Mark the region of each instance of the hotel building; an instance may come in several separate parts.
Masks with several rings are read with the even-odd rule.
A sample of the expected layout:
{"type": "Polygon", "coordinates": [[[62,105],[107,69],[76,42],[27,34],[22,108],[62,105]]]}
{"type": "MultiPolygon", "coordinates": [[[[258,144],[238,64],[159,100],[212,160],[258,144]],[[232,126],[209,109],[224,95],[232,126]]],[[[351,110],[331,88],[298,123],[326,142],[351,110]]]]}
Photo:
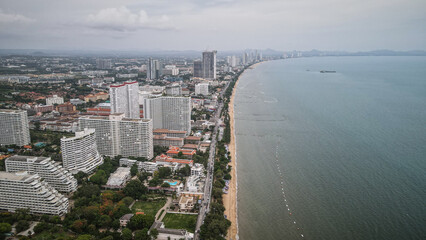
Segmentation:
{"type": "Polygon", "coordinates": [[[16,155],[6,159],[5,162],[7,172],[15,172],[26,171],[30,174],[37,174],[41,177],[51,186],[60,192],[72,192],[76,191],[77,187],[77,180],[73,177],[71,173],[61,166],[59,162],[55,162],[49,157],[44,157],[22,156],[16,155]]]}
{"type": "Polygon", "coordinates": [[[30,137],[28,119],[26,111],[18,110],[0,109],[0,145],[10,145],[15,144],[21,146],[30,144],[30,137]]]}
{"type": "Polygon", "coordinates": [[[140,118],[139,99],[139,86],[137,81],[130,81],[120,84],[114,84],[110,86],[111,113],[124,113],[126,118],[131,118],[138,119],[140,118]]]}
{"type": "Polygon", "coordinates": [[[75,133],[75,137],[65,138],[65,137],[61,139],[61,148],[63,161],[63,165],[66,169],[74,174],[80,171],[87,173],[94,172],[95,168],[103,163],[103,157],[99,154],[97,146],[95,129],[84,129],[83,127],[83,131],[77,132],[75,133]]]}
{"type": "Polygon", "coordinates": [[[114,156],[121,155],[125,157],[131,156],[138,157],[144,157],[150,160],[153,156],[153,136],[152,134],[153,128],[151,119],[135,119],[125,118],[123,114],[112,114],[109,116],[84,116],[79,118],[79,125],[80,129],[89,128],[96,129],[96,140],[99,153],[103,155],[114,156]]]}
{"type": "Polygon", "coordinates": [[[41,214],[63,215],[67,213],[68,207],[68,199],[61,194],[46,182],[42,180],[38,174],[29,174],[26,172],[11,173],[7,172],[0,172],[0,209],[13,212],[17,209],[29,208],[30,213],[41,214]]]}

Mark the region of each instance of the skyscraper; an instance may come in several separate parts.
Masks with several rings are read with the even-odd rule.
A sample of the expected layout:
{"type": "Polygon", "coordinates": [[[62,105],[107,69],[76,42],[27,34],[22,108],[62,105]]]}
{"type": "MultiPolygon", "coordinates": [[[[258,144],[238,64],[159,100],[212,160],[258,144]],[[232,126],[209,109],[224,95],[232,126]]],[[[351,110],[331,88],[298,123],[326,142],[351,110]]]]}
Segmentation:
{"type": "Polygon", "coordinates": [[[159,78],[162,74],[162,68],[161,64],[158,60],[154,60],[151,58],[149,58],[147,66],[147,79],[154,80],[159,78]]]}
{"type": "Polygon", "coordinates": [[[10,145],[15,144],[21,146],[30,144],[30,137],[28,119],[26,111],[18,110],[0,109],[0,145],[10,145]]]}
{"type": "Polygon", "coordinates": [[[80,129],[89,128],[96,129],[96,141],[99,152],[103,155],[114,156],[121,155],[125,157],[133,156],[134,157],[144,157],[150,160],[153,156],[153,128],[151,119],[135,119],[125,118],[123,114],[112,114],[109,116],[84,116],[79,118],[79,125],[80,129]]]}
{"type": "Polygon", "coordinates": [[[97,65],[97,69],[111,69],[112,67],[111,60],[109,59],[97,59],[96,62],[97,65]]]}
{"type": "Polygon", "coordinates": [[[202,78],[203,76],[202,65],[202,61],[198,60],[196,60],[195,62],[194,60],[193,67],[193,76],[196,77],[202,78]]]}
{"type": "Polygon", "coordinates": [[[191,131],[191,97],[162,97],[154,98],[148,98],[144,99],[144,113],[146,118],[152,119],[154,129],[163,128],[170,130],[174,130],[185,131],[188,135],[191,131]]]}
{"type": "Polygon", "coordinates": [[[140,118],[139,99],[139,84],[135,81],[130,81],[120,84],[114,84],[110,86],[111,113],[124,113],[126,118],[132,118],[136,119],[140,118]]]}
{"type": "Polygon", "coordinates": [[[95,168],[103,163],[103,159],[99,153],[97,147],[95,129],[83,129],[83,131],[75,133],[75,137],[65,138],[65,137],[61,139],[61,148],[64,168],[65,168],[74,174],[80,171],[87,173],[94,172],[95,168]]]}
{"type": "Polygon", "coordinates": [[[203,78],[208,79],[216,79],[216,55],[217,51],[207,51],[202,53],[202,66],[203,78]]]}

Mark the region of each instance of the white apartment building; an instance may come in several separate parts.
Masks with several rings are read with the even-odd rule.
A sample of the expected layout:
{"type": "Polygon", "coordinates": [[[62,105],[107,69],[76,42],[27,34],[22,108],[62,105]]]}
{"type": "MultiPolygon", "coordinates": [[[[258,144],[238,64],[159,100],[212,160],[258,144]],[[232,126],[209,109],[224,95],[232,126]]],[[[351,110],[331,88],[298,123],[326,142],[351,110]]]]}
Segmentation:
{"type": "Polygon", "coordinates": [[[97,146],[95,129],[83,129],[83,131],[77,132],[75,133],[75,137],[65,138],[65,137],[61,139],[61,148],[63,161],[63,165],[66,169],[74,174],[80,171],[87,173],[94,172],[95,168],[103,163],[103,157],[99,154],[97,146]]]}
{"type": "Polygon", "coordinates": [[[18,110],[0,109],[0,145],[10,145],[15,144],[21,146],[30,144],[30,137],[28,119],[26,111],[18,110]]]}
{"type": "Polygon", "coordinates": [[[138,119],[140,118],[139,99],[139,86],[137,81],[128,81],[121,84],[114,84],[110,86],[111,113],[124,113],[126,118],[131,118],[138,119]]]}
{"type": "Polygon", "coordinates": [[[175,76],[179,74],[179,69],[175,66],[177,65],[166,65],[163,70],[163,74],[166,75],[171,75],[175,76]]]}
{"type": "Polygon", "coordinates": [[[150,160],[153,156],[153,127],[151,119],[135,119],[125,118],[123,114],[112,114],[109,116],[84,116],[79,118],[79,125],[80,129],[89,128],[96,129],[96,136],[97,148],[100,154],[104,155],[113,156],[121,155],[125,157],[131,156],[138,157],[144,157],[150,160]]]}
{"type": "Polygon", "coordinates": [[[68,199],[61,194],[46,182],[42,180],[38,174],[29,174],[26,172],[11,173],[7,172],[0,172],[0,209],[13,212],[17,209],[28,208],[31,213],[40,214],[46,214],[59,215],[61,216],[67,213],[68,207],[68,199]]]}
{"type": "Polygon", "coordinates": [[[162,96],[164,97],[152,98],[148,98],[144,99],[144,114],[145,118],[153,119],[153,129],[159,129],[157,128],[172,130],[185,131],[189,135],[191,131],[191,97],[176,97],[162,96]]]}
{"type": "Polygon", "coordinates": [[[191,176],[193,175],[201,177],[204,177],[204,166],[202,164],[196,163],[191,167],[191,176]]]}
{"type": "Polygon", "coordinates": [[[178,96],[182,95],[182,88],[181,86],[176,84],[177,85],[173,84],[175,85],[166,86],[166,89],[165,90],[167,95],[172,96],[178,96]]]}
{"type": "Polygon", "coordinates": [[[205,96],[209,95],[209,84],[207,83],[199,83],[195,85],[195,94],[198,95],[203,95],[205,96]]]}
{"type": "Polygon", "coordinates": [[[46,105],[62,104],[64,103],[64,101],[63,97],[59,97],[56,95],[54,95],[51,97],[46,98],[46,105]]]}
{"type": "Polygon", "coordinates": [[[145,161],[145,162],[135,160],[126,158],[121,158],[119,162],[120,167],[121,166],[125,166],[130,167],[134,165],[135,164],[137,164],[138,168],[138,172],[139,171],[143,170],[150,173],[153,173],[158,170],[158,165],[156,164],[158,163],[145,161]]]}
{"type": "Polygon", "coordinates": [[[26,171],[30,174],[37,174],[41,177],[51,186],[60,192],[72,192],[76,191],[77,187],[77,181],[70,172],[61,166],[59,162],[55,162],[49,157],[45,157],[23,156],[16,155],[6,159],[5,162],[7,172],[15,172],[26,171]]]}

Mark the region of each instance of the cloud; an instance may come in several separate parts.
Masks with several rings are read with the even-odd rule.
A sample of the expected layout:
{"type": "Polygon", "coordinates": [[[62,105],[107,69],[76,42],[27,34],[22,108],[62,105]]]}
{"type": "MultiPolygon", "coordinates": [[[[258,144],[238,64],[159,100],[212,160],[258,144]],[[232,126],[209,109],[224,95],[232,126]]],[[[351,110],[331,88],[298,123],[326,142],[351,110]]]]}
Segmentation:
{"type": "Polygon", "coordinates": [[[24,16],[19,14],[5,13],[1,8],[0,11],[0,23],[27,23],[34,22],[35,20],[24,16]]]}
{"type": "Polygon", "coordinates": [[[150,17],[144,10],[140,10],[137,14],[130,11],[127,7],[120,7],[118,8],[107,8],[101,10],[95,14],[91,14],[86,18],[86,23],[89,27],[99,29],[124,32],[127,31],[135,31],[139,29],[146,29],[167,30],[174,29],[169,19],[166,15],[150,17]]]}

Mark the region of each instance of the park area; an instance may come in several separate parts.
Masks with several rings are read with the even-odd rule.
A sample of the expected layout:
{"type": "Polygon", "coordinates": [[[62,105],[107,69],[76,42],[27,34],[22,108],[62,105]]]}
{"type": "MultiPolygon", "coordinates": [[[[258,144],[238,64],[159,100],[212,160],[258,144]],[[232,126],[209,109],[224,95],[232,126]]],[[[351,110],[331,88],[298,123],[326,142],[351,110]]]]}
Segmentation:
{"type": "Polygon", "coordinates": [[[192,214],[183,214],[167,213],[163,219],[166,228],[179,229],[185,229],[190,232],[194,233],[195,228],[198,215],[192,214]]]}
{"type": "Polygon", "coordinates": [[[157,200],[155,201],[136,201],[132,207],[133,214],[134,213],[138,212],[142,212],[146,215],[156,216],[154,215],[163,207],[166,202],[166,200],[157,200]]]}

